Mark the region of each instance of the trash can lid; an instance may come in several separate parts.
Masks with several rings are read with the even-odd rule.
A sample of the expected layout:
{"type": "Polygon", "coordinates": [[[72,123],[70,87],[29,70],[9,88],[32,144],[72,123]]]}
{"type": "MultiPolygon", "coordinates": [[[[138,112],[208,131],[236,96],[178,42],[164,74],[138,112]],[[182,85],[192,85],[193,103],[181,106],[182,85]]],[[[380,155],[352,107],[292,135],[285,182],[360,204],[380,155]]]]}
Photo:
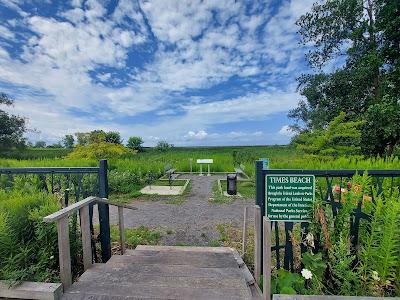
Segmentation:
{"type": "Polygon", "coordinates": [[[236,173],[232,174],[227,174],[227,178],[230,179],[236,179],[237,175],[236,173]]]}

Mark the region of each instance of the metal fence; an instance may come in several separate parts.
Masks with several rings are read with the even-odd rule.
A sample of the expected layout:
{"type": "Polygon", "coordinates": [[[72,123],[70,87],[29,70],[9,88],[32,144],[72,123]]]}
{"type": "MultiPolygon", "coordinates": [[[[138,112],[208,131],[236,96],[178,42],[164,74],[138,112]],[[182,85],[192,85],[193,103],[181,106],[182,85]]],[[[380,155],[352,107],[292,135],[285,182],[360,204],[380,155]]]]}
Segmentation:
{"type": "MultiPolygon", "coordinates": [[[[11,188],[18,183],[16,178],[21,176],[26,178],[32,174],[36,178],[36,182],[43,191],[54,194],[57,194],[64,207],[92,195],[104,198],[108,198],[107,160],[101,160],[98,167],[42,167],[34,168],[30,167],[24,168],[0,168],[0,183],[5,188],[11,188]]],[[[103,262],[109,261],[111,255],[110,231],[109,218],[109,209],[108,204],[98,203],[98,210],[100,230],[101,256],[103,262]]],[[[93,234],[93,205],[90,208],[90,227],[93,234]]],[[[93,258],[97,260],[95,248],[95,241],[92,242],[93,258]]]]}
{"type": "MultiPolygon", "coordinates": [[[[373,177],[375,186],[376,186],[378,195],[383,192],[383,183],[385,179],[390,179],[390,194],[395,187],[399,187],[399,180],[394,180],[400,177],[400,170],[313,170],[291,169],[273,169],[263,170],[262,161],[256,161],[256,205],[260,206],[261,210],[261,217],[265,216],[265,175],[286,175],[290,174],[297,175],[314,175],[317,179],[321,179],[325,181],[326,187],[324,191],[319,184],[319,194],[323,203],[332,210],[332,215],[336,216],[341,206],[341,201],[336,201],[332,190],[335,179],[340,179],[340,183],[345,179],[350,179],[356,174],[363,175],[366,171],[369,176],[373,177]]],[[[271,225],[274,232],[275,245],[270,250],[275,253],[277,269],[281,268],[281,250],[284,249],[283,266],[286,270],[294,270],[293,253],[293,247],[291,242],[290,233],[293,230],[295,223],[291,222],[284,222],[272,221],[271,225]],[[284,226],[284,243],[281,242],[280,231],[284,226]]],[[[370,216],[362,211],[362,204],[360,201],[357,206],[350,214],[350,233],[353,248],[357,247],[358,241],[359,229],[361,220],[369,220],[370,216]]],[[[307,233],[308,222],[300,222],[302,232],[307,233]]],[[[306,246],[301,243],[301,253],[307,251],[306,246]]],[[[317,236],[315,248],[319,250],[319,239],[317,236]]],[[[260,253],[262,253],[262,242],[260,245],[260,253]]],[[[260,228],[261,234],[262,237],[262,228],[260,228]]]]}

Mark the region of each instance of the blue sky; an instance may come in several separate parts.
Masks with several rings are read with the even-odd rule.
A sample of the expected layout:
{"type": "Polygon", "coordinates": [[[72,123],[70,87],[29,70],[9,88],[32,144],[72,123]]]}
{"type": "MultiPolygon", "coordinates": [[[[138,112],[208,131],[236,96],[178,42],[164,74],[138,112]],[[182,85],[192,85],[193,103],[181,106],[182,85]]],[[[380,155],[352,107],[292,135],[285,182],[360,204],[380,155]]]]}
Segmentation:
{"type": "Polygon", "coordinates": [[[44,1],[0,0],[0,91],[6,92],[17,101],[11,111],[27,118],[29,127],[37,130],[27,133],[30,140],[59,141],[65,134],[96,129],[120,131],[124,139],[134,135],[142,136],[146,145],[152,146],[160,140],[165,140],[178,146],[189,145],[234,145],[281,144],[289,142],[291,133],[287,129],[291,121],[287,117],[288,110],[295,107],[300,98],[296,90],[296,78],[303,72],[309,72],[304,56],[306,49],[298,44],[296,19],[311,7],[313,0],[219,1],[176,0],[138,1],[131,0],[105,1],[98,0],[44,1]]]}

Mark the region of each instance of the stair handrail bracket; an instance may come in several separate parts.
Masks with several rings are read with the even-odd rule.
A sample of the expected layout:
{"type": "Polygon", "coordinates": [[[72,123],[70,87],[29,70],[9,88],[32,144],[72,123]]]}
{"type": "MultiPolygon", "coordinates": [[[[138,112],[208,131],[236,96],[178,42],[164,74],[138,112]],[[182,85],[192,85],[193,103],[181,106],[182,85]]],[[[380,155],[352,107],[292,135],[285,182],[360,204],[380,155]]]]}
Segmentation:
{"type": "Polygon", "coordinates": [[[125,251],[125,240],[123,214],[123,208],[135,210],[138,208],[127,205],[110,202],[107,198],[103,198],[92,196],[90,196],[78,202],[77,202],[43,218],[44,222],[49,223],[56,222],[57,226],[60,270],[60,277],[64,290],[68,289],[72,284],[71,259],[70,249],[69,230],[69,216],[74,212],[79,211],[81,233],[83,258],[84,269],[85,271],[91,267],[93,263],[90,224],[89,205],[91,204],[100,203],[117,206],[118,207],[121,250],[123,254],[125,251]]]}

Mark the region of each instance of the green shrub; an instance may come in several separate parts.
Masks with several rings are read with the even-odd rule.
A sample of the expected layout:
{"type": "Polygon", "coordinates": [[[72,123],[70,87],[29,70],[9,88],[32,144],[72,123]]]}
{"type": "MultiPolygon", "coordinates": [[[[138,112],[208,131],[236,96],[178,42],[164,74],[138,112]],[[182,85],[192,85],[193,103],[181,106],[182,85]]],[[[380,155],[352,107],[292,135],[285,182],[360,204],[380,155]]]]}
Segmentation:
{"type": "Polygon", "coordinates": [[[96,141],[98,142],[93,142],[86,145],[79,145],[66,157],[69,159],[114,159],[130,153],[131,151],[125,147],[121,145],[102,141],[96,141]]]}
{"type": "Polygon", "coordinates": [[[0,189],[0,279],[15,281],[25,280],[34,281],[58,281],[58,273],[57,234],[55,224],[47,224],[43,223],[43,217],[58,210],[58,204],[56,199],[51,195],[38,192],[32,192],[26,193],[14,190],[7,192],[0,189]]]}

